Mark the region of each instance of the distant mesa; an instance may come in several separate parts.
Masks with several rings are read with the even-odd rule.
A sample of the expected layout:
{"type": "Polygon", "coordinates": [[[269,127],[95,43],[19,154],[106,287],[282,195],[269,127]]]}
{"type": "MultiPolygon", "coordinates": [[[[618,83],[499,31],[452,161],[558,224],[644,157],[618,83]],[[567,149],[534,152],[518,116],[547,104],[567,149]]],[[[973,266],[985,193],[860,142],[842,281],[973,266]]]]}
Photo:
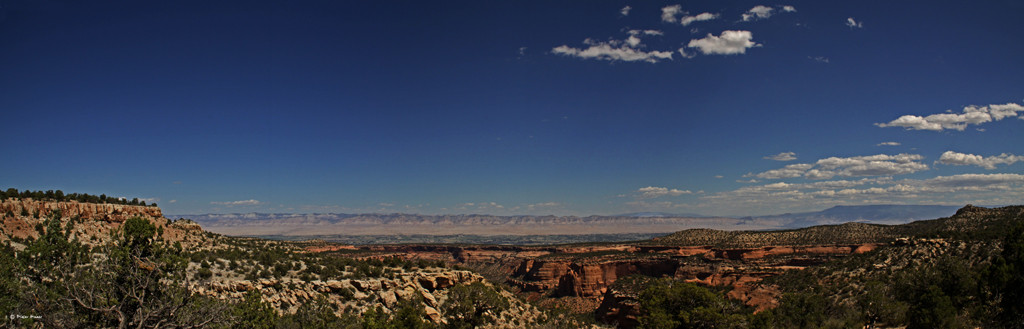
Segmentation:
{"type": "Polygon", "coordinates": [[[713,217],[700,214],[692,213],[676,213],[654,212],[637,212],[633,213],[630,213],[615,215],[612,217],[636,217],[640,218],[653,217],[665,218],[680,217],[690,217],[694,218],[713,217]]]}
{"type": "Polygon", "coordinates": [[[766,225],[774,225],[780,228],[790,229],[822,225],[830,225],[854,222],[894,225],[908,223],[912,221],[945,217],[953,215],[961,207],[957,206],[929,205],[864,205],[860,206],[835,206],[818,212],[789,213],[776,215],[744,217],[740,219],[745,221],[762,223],[766,225]]]}
{"type": "Polygon", "coordinates": [[[707,216],[699,214],[652,212],[639,212],[608,216],[516,216],[384,214],[308,214],[254,213],[182,215],[168,216],[172,218],[190,218],[212,232],[228,235],[263,236],[349,235],[525,235],[596,234],[669,233],[688,229],[703,228],[732,231],[739,230],[777,230],[855,222],[879,224],[902,224],[917,220],[945,217],[954,214],[958,207],[926,205],[867,205],[863,206],[836,206],[823,211],[737,218],[707,216]]]}

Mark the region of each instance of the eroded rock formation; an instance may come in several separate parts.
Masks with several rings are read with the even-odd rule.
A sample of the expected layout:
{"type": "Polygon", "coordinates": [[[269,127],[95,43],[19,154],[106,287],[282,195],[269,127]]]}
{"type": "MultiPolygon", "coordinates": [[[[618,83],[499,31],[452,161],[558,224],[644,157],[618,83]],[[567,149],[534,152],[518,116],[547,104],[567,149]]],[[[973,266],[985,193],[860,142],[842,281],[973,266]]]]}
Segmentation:
{"type": "Polygon", "coordinates": [[[22,244],[15,242],[38,238],[39,234],[38,230],[47,219],[59,212],[62,225],[72,224],[71,237],[86,245],[99,245],[109,241],[112,232],[118,230],[124,221],[133,217],[139,217],[150,221],[159,228],[163,239],[174,242],[181,242],[185,244],[198,243],[204,233],[201,227],[194,222],[187,220],[172,221],[163,217],[160,208],[153,206],[139,206],[114,204],[84,203],[75,201],[59,202],[28,199],[7,199],[0,202],[0,241],[16,240],[13,245],[17,249],[22,244]]]}

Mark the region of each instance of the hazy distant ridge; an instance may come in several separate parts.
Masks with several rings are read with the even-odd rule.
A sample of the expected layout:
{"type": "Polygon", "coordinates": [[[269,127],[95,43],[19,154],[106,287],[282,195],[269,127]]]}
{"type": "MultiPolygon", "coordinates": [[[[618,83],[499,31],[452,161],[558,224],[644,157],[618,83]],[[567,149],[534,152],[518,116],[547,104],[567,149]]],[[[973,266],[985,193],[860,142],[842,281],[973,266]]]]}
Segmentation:
{"type": "Polygon", "coordinates": [[[900,224],[912,221],[950,216],[957,210],[958,206],[910,205],[867,205],[863,206],[836,206],[822,211],[739,218],[686,216],[675,214],[647,212],[608,216],[502,216],[471,214],[463,215],[375,214],[338,214],[334,213],[314,214],[252,213],[184,215],[171,215],[170,218],[189,218],[199,223],[205,228],[214,232],[231,235],[313,235],[334,234],[357,235],[394,234],[434,234],[439,235],[462,234],[497,235],[594,234],[649,233],[666,233],[695,228],[709,228],[725,230],[751,230],[793,228],[851,222],[860,222],[882,224],[900,224]]]}
{"type": "Polygon", "coordinates": [[[189,218],[201,224],[204,228],[214,232],[231,235],[310,235],[333,234],[361,235],[380,234],[464,234],[499,235],[594,234],[646,233],[666,233],[694,227],[709,227],[728,230],[743,229],[770,229],[755,222],[744,222],[734,218],[714,217],[671,217],[575,216],[527,216],[459,215],[375,214],[283,214],[247,213],[236,214],[170,215],[171,218],[189,218]]]}
{"type": "Polygon", "coordinates": [[[743,217],[745,221],[767,224],[772,223],[783,228],[799,228],[820,225],[840,224],[850,222],[859,222],[879,224],[902,224],[917,220],[923,220],[952,216],[961,206],[925,205],[865,205],[863,206],[838,206],[815,212],[789,213],[776,215],[743,217]]]}

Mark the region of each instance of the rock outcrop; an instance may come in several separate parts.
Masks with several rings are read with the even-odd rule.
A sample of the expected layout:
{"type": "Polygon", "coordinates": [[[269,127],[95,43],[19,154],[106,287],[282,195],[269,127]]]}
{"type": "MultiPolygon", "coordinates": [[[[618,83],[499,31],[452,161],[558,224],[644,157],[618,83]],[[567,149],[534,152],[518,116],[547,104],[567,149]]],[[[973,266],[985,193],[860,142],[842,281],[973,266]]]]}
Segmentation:
{"type": "Polygon", "coordinates": [[[341,279],[317,280],[305,281],[292,277],[249,280],[227,275],[214,280],[198,281],[191,282],[190,289],[200,294],[220,299],[241,299],[247,291],[261,291],[264,300],[282,313],[294,312],[304,302],[315,298],[321,294],[328,297],[328,301],[337,305],[339,311],[348,308],[363,308],[367,304],[375,304],[391,310],[402,301],[421,301],[427,306],[436,309],[446,297],[447,289],[458,284],[467,284],[484,281],[484,278],[470,271],[433,268],[423,270],[405,271],[401,268],[390,268],[399,274],[389,278],[341,279]]]}
{"type": "Polygon", "coordinates": [[[15,240],[14,247],[18,249],[21,244],[17,242],[34,239],[39,236],[39,229],[46,220],[59,212],[62,225],[71,225],[71,237],[86,245],[99,245],[108,242],[112,233],[119,229],[124,221],[133,217],[139,217],[150,221],[159,228],[164,240],[174,242],[181,242],[186,245],[198,244],[205,233],[199,225],[194,222],[186,220],[172,221],[163,217],[161,209],[154,206],[144,206],[98,203],[87,203],[75,201],[58,202],[54,201],[38,201],[30,198],[20,199],[13,199],[0,200],[0,241],[15,240]]]}
{"type": "Polygon", "coordinates": [[[40,201],[29,199],[8,199],[0,202],[0,213],[16,215],[27,212],[29,216],[44,218],[49,217],[52,212],[59,210],[63,217],[77,217],[88,220],[99,220],[119,223],[129,218],[137,216],[157,218],[163,217],[160,207],[93,203],[84,203],[76,201],[59,202],[47,201],[40,201]]]}
{"type": "Polygon", "coordinates": [[[750,283],[786,270],[823,262],[831,256],[841,256],[873,250],[877,244],[862,245],[788,246],[740,249],[725,249],[701,247],[642,246],[637,248],[637,252],[609,257],[602,257],[575,259],[569,256],[522,260],[513,272],[513,276],[509,282],[525,291],[552,291],[558,296],[595,297],[603,295],[617,278],[635,274],[657,277],[671,277],[711,285],[737,286],[750,283]]]}

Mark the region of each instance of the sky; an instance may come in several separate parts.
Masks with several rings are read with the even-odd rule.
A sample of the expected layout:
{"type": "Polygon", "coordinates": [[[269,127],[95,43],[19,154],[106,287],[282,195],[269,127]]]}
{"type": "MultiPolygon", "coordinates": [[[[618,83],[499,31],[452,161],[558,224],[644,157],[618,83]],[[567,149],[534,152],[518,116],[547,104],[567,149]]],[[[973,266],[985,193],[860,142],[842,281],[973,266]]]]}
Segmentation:
{"type": "Polygon", "coordinates": [[[0,186],[132,197],[158,203],[166,214],[235,213],[383,213],[533,215],[603,215],[647,211],[730,216],[812,211],[839,205],[886,204],[1024,204],[1024,25],[1020,25],[1021,1],[442,1],[92,1],[0,0],[0,155],[0,186]]]}

